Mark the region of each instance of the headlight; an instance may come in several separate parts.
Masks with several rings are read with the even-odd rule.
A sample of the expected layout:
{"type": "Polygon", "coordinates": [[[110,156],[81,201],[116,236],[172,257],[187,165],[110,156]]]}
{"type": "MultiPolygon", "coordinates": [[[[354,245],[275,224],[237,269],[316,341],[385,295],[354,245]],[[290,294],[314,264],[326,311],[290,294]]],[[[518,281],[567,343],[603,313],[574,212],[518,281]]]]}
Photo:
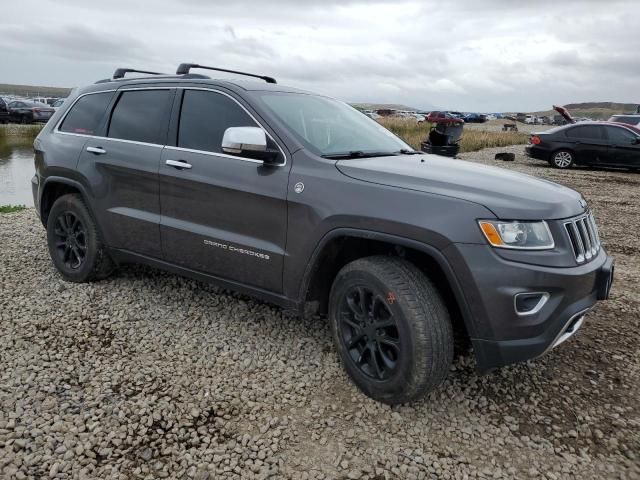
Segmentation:
{"type": "Polygon", "coordinates": [[[488,242],[494,247],[505,248],[535,250],[550,249],[554,248],[554,240],[546,222],[545,221],[531,222],[480,220],[479,225],[488,242]]]}

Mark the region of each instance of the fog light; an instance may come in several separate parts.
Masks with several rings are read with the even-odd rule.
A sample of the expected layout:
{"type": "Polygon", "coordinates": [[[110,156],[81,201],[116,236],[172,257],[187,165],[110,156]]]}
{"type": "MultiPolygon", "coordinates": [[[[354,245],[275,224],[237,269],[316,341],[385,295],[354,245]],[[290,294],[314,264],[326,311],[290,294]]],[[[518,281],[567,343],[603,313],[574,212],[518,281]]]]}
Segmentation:
{"type": "Polygon", "coordinates": [[[527,292],[514,295],[514,305],[516,313],[521,316],[528,315],[532,315],[538,313],[546,303],[550,296],[547,292],[527,292]]]}

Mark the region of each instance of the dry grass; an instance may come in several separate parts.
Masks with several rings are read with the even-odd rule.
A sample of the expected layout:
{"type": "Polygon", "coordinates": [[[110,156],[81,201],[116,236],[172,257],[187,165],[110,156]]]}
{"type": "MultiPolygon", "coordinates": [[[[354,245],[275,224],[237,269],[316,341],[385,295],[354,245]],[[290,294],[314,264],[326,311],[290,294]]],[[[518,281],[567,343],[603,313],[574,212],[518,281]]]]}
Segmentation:
{"type": "MultiPolygon", "coordinates": [[[[528,142],[529,135],[521,132],[504,132],[486,131],[475,129],[465,129],[460,142],[461,152],[468,152],[480,150],[484,148],[505,146],[519,144],[524,144],[528,142]]],[[[425,123],[419,124],[412,121],[390,118],[383,118],[378,120],[381,124],[402,138],[414,148],[419,150],[421,142],[427,138],[431,125],[430,123],[425,123]]]]}
{"type": "Polygon", "coordinates": [[[5,124],[0,126],[0,140],[6,140],[10,138],[21,139],[29,141],[33,141],[38,134],[43,129],[44,124],[31,124],[27,125],[15,124],[5,124]]]}

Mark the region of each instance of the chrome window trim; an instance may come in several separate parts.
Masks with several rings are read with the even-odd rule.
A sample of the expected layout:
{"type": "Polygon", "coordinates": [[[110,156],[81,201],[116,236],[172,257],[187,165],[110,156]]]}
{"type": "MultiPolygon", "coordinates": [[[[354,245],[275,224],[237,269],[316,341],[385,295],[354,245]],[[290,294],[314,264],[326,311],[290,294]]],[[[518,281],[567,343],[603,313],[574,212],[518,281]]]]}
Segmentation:
{"type": "MultiPolygon", "coordinates": [[[[188,90],[209,91],[223,95],[229,98],[237,104],[265,133],[277,146],[284,158],[284,162],[276,164],[268,164],[269,166],[278,167],[284,167],[287,163],[287,156],[284,150],[263,125],[261,122],[256,119],[254,115],[232,96],[225,92],[214,88],[182,86],[177,86],[177,90],[188,90]]],[[[258,160],[249,158],[221,153],[192,149],[176,146],[167,146],[166,148],[173,150],[184,151],[192,153],[197,153],[223,157],[224,158],[232,158],[255,163],[264,164],[263,160],[258,160]]]]}
{"type": "Polygon", "coordinates": [[[113,92],[119,92],[141,90],[168,90],[172,89],[181,90],[194,90],[209,91],[227,96],[243,109],[247,114],[258,126],[264,130],[266,135],[275,143],[283,156],[285,162],[277,164],[269,164],[269,166],[278,167],[286,166],[287,162],[287,156],[284,150],[280,145],[259,121],[239,102],[232,96],[227,93],[217,89],[201,87],[165,86],[159,86],[155,87],[129,87],[88,92],[78,96],[68,108],[56,125],[53,132],[58,134],[113,141],[164,148],[176,151],[185,151],[190,153],[194,153],[235,159],[251,163],[264,164],[264,161],[250,158],[207,151],[186,148],[182,147],[151,143],[93,135],[60,131],[60,127],[71,110],[80,99],[88,95],[113,92]]]}
{"type": "Polygon", "coordinates": [[[73,102],[66,110],[63,115],[57,123],[53,131],[54,133],[58,133],[68,135],[72,135],[88,137],[92,137],[95,135],[90,135],[74,133],[70,132],[64,132],[60,130],[60,127],[72,109],[79,100],[84,97],[90,95],[103,93],[116,92],[118,89],[110,89],[106,90],[102,90],[93,92],[89,92],[79,95],[73,102]]]}
{"type": "MultiPolygon", "coordinates": [[[[182,148],[184,147],[165,146],[164,148],[168,150],[175,151],[182,151],[190,153],[201,154],[212,156],[219,157],[234,159],[253,163],[264,164],[263,160],[254,159],[226,154],[194,149],[182,148]]],[[[273,164],[273,166],[282,166],[286,164],[273,164]]]]}

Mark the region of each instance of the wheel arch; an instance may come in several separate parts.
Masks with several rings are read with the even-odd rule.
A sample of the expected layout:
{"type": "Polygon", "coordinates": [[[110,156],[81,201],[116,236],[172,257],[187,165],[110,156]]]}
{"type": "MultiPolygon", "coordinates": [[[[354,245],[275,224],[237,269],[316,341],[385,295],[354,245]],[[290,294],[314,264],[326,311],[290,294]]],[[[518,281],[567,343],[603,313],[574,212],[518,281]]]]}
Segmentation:
{"type": "Polygon", "coordinates": [[[95,220],[95,217],[88,201],[86,191],[82,184],[69,178],[51,176],[53,177],[47,177],[42,187],[39,200],[39,212],[42,223],[46,228],[48,215],[53,205],[57,199],[63,195],[70,194],[79,194],[82,198],[89,211],[95,220]]]}
{"type": "Polygon", "coordinates": [[[390,234],[358,229],[340,228],[328,232],[321,240],[314,251],[304,273],[299,292],[299,304],[302,311],[326,313],[330,288],[337,273],[345,265],[354,260],[368,256],[382,254],[399,256],[407,259],[415,265],[434,282],[444,299],[451,316],[456,335],[469,339],[474,332],[472,315],[462,289],[453,269],[444,255],[434,246],[411,239],[390,234]]]}

